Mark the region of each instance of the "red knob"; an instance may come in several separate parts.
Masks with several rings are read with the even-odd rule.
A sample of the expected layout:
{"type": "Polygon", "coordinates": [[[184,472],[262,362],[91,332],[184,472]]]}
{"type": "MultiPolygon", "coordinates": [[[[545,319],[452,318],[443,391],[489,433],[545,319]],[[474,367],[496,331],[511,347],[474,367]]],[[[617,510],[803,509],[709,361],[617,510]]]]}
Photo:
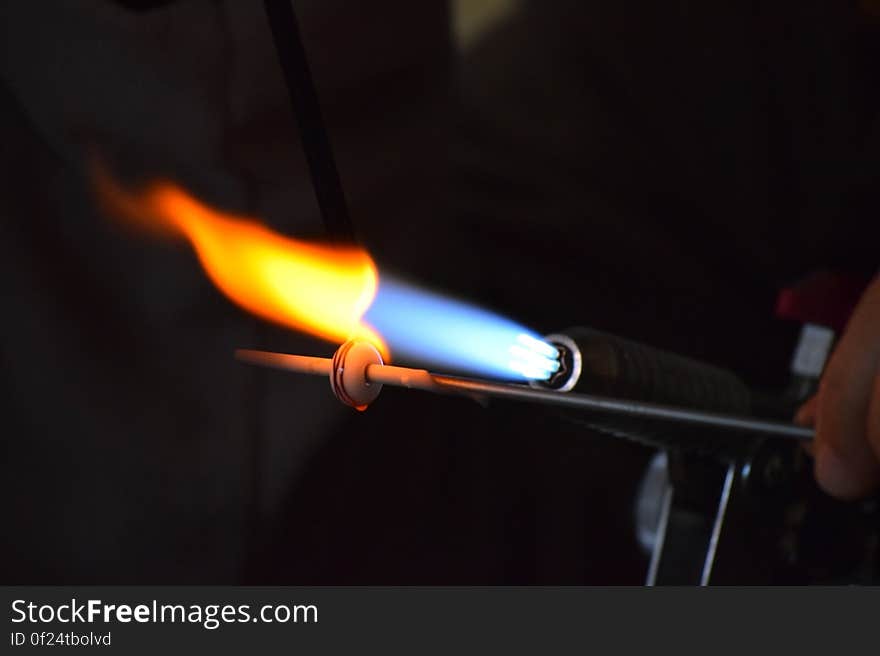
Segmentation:
{"type": "Polygon", "coordinates": [[[869,277],[855,274],[829,271],[820,271],[809,275],[795,286],[783,289],[777,297],[776,316],[783,319],[828,327],[839,333],[845,326],[848,319],[870,281],[869,277]]]}

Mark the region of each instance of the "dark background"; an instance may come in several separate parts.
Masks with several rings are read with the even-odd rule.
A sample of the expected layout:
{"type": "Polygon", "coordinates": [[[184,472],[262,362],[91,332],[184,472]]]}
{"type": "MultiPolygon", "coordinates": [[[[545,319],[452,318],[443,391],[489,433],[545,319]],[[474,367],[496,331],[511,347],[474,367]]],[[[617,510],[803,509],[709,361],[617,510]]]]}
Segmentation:
{"type": "MultiPolygon", "coordinates": [[[[213,289],[187,248],[127,233],[97,212],[86,175],[85,154],[94,147],[130,176],[169,175],[212,205],[254,214],[288,235],[319,236],[322,229],[261,2],[94,2],[5,2],[0,9],[0,287],[5,302],[0,340],[0,433],[3,437],[4,533],[0,567],[3,583],[640,583],[646,566],[632,530],[632,498],[649,450],[596,436],[530,408],[491,406],[390,389],[363,415],[338,406],[323,381],[246,368],[231,359],[237,346],[329,355],[333,347],[276,329],[241,313],[213,289]]],[[[757,387],[782,386],[797,329],[772,318],[778,288],[818,268],[876,269],[878,150],[877,22],[870,3],[810,0],[806,2],[527,2],[463,53],[455,50],[443,1],[330,1],[295,3],[356,228],[382,268],[487,304],[546,333],[581,323],[729,366],[757,387]]]]}

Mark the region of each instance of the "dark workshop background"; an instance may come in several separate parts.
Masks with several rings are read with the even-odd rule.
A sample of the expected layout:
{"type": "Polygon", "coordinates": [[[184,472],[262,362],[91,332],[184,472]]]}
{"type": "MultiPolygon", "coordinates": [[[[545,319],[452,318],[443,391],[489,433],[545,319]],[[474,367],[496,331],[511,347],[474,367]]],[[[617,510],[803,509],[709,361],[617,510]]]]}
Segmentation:
{"type": "MultiPolygon", "coordinates": [[[[333,347],[268,326],[236,309],[211,286],[187,247],[129,233],[97,212],[86,175],[85,156],[94,147],[126,176],[171,176],[214,205],[257,215],[287,235],[320,236],[322,229],[261,2],[11,1],[0,4],[0,284],[4,306],[0,335],[0,423],[4,509],[0,572],[2,583],[641,583],[646,565],[632,527],[632,500],[649,450],[592,435],[529,407],[492,406],[389,389],[366,414],[340,407],[323,381],[248,368],[231,359],[237,346],[329,355],[333,347]]],[[[647,0],[482,2],[314,0],[295,2],[355,224],[382,267],[492,306],[546,333],[582,323],[726,365],[761,388],[784,384],[796,328],[772,319],[778,287],[817,267],[877,267],[878,28],[874,3],[812,0],[653,3],[647,0]]]]}

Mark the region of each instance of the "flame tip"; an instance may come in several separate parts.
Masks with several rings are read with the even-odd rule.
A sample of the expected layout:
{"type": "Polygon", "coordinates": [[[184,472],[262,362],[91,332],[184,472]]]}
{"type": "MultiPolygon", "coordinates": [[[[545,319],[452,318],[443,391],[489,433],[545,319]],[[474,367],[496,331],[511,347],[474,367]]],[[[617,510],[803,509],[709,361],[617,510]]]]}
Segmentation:
{"type": "Polygon", "coordinates": [[[191,244],[208,276],[228,298],[251,313],[284,326],[304,331],[334,342],[341,342],[351,335],[364,335],[386,357],[389,349],[379,334],[362,321],[374,298],[378,285],[378,270],[366,250],[351,244],[336,245],[312,243],[291,238],[274,231],[256,219],[224,212],[203,203],[172,181],[160,178],[133,189],[125,189],[114,180],[100,158],[92,158],[93,185],[101,205],[113,214],[151,230],[185,237],[191,244]]]}

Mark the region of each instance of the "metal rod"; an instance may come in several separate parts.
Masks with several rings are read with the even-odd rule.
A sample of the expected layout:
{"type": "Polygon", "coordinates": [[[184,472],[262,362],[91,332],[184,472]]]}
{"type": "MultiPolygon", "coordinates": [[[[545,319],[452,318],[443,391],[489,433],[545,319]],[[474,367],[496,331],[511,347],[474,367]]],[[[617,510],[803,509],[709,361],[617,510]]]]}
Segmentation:
{"type": "MultiPolygon", "coordinates": [[[[369,382],[482,398],[490,397],[577,409],[601,414],[622,415],[654,420],[672,421],[699,426],[728,429],[805,441],[814,438],[814,430],[788,423],[679,408],[650,403],[551,390],[542,390],[522,385],[490,382],[434,374],[422,369],[370,364],[366,370],[366,377],[369,382]]],[[[240,359],[254,364],[318,375],[330,375],[332,360],[328,359],[251,350],[238,350],[235,355],[240,359]]]]}
{"type": "Polygon", "coordinates": [[[239,360],[261,366],[316,375],[330,376],[333,361],[327,358],[295,355],[247,349],[239,349],[234,353],[239,360]]]}
{"type": "Polygon", "coordinates": [[[674,494],[674,487],[667,480],[662,497],[661,506],[661,513],[657,523],[655,538],[646,579],[646,586],[656,586],[657,577],[660,563],[664,550],[666,535],[669,522],[674,494]]]}
{"type": "Polygon", "coordinates": [[[355,242],[355,235],[328,134],[324,122],[295,12],[291,0],[264,0],[265,9],[279,61],[297,122],[317,201],[328,234],[332,239],[355,242]]]}
{"type": "Polygon", "coordinates": [[[738,466],[735,462],[728,465],[720,496],[719,502],[707,551],[702,570],[700,585],[704,587],[709,585],[710,579],[716,556],[718,544],[721,532],[729,503],[731,491],[736,472],[738,466]]]}
{"type": "Polygon", "coordinates": [[[434,375],[425,370],[393,366],[370,364],[366,370],[366,378],[371,383],[378,383],[410,388],[421,389],[427,391],[442,392],[443,390],[438,384],[434,375]]]}
{"type": "Polygon", "coordinates": [[[443,387],[478,396],[486,396],[546,404],[592,411],[607,414],[625,415],[654,420],[669,420],[694,425],[729,429],[808,441],[814,437],[814,430],[789,423],[678,408],[651,403],[548,390],[538,390],[524,386],[492,383],[434,375],[433,379],[443,387]]]}

